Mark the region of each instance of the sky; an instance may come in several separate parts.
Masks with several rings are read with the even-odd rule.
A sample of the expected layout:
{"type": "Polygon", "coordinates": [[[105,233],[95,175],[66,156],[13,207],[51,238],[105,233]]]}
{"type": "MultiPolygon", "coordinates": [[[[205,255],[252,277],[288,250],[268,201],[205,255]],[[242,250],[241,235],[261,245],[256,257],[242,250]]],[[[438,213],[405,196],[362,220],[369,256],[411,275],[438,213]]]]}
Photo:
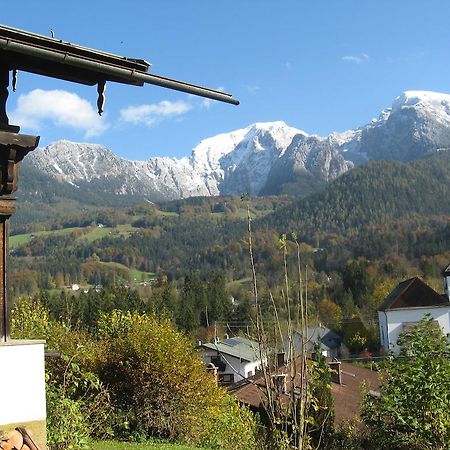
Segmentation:
{"type": "Polygon", "coordinates": [[[421,0],[230,0],[226,1],[198,0],[136,0],[132,2],[105,0],[67,2],[59,0],[2,0],[0,23],[47,36],[53,31],[57,39],[124,56],[144,59],[152,63],[150,72],[228,92],[241,101],[239,107],[149,85],[139,87],[109,83],[106,92],[105,112],[101,118],[96,113],[96,88],[20,72],[16,93],[10,93],[8,104],[10,123],[21,126],[21,133],[41,135],[41,146],[61,139],[102,144],[124,158],[142,160],[157,156],[181,157],[190,155],[192,150],[202,139],[248,126],[253,123],[281,120],[308,133],[322,135],[358,127],[369,122],[406,90],[427,90],[450,93],[450,2],[446,0],[425,1],[421,0]]]}

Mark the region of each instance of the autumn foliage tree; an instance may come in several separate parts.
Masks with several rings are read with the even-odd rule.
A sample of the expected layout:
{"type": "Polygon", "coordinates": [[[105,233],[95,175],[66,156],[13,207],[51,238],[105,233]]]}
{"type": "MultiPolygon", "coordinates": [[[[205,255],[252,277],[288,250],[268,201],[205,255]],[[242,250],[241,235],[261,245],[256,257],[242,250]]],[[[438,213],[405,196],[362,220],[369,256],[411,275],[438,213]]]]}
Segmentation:
{"type": "Polygon", "coordinates": [[[203,363],[192,348],[192,342],[182,333],[176,330],[169,319],[159,319],[153,314],[146,315],[130,312],[114,311],[108,314],[103,314],[98,323],[98,336],[101,347],[105,349],[99,377],[111,388],[114,401],[126,415],[129,427],[146,436],[159,436],[172,439],[182,439],[192,443],[227,449],[237,449],[248,450],[256,448],[255,434],[256,424],[250,412],[238,406],[237,402],[226,394],[224,390],[216,386],[213,376],[206,371],[203,363]]]}

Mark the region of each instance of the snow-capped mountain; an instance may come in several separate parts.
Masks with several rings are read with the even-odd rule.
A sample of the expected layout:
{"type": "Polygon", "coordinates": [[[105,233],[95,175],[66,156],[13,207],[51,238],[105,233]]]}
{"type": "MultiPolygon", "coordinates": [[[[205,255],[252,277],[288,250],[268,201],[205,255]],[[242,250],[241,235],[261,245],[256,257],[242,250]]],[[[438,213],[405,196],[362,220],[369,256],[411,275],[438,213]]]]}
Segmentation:
{"type": "MultiPolygon", "coordinates": [[[[385,110],[369,124],[357,129],[322,137],[308,134],[298,129],[290,127],[283,122],[257,123],[242,129],[204,139],[192,151],[191,156],[179,159],[162,157],[153,158],[147,161],[131,161],[121,158],[103,146],[95,144],[81,144],[64,141],[54,143],[29,155],[24,162],[27,166],[63,183],[68,183],[79,190],[92,189],[111,194],[135,196],[153,201],[199,196],[222,195],[237,195],[246,192],[256,195],[287,193],[308,193],[341,175],[355,165],[371,159],[396,159],[406,161],[418,158],[428,153],[450,148],[450,95],[421,91],[407,91],[397,98],[391,107],[385,110]]],[[[22,179],[21,189],[26,188],[26,180],[22,179]]]]}
{"type": "Polygon", "coordinates": [[[346,159],[350,159],[357,163],[370,159],[379,159],[409,161],[419,158],[428,153],[450,148],[450,95],[446,94],[426,91],[407,91],[395,99],[391,107],[383,110],[377,119],[373,119],[371,123],[358,129],[339,134],[335,133],[329,137],[337,146],[337,150],[345,155],[346,159]]]}

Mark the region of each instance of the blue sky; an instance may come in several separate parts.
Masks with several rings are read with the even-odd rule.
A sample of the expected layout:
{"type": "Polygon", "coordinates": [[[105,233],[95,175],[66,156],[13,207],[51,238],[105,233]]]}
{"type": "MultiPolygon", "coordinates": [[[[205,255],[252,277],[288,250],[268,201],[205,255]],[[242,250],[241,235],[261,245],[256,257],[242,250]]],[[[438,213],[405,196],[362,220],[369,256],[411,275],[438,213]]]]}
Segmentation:
{"type": "Polygon", "coordinates": [[[24,133],[40,134],[43,146],[58,139],[100,143],[127,159],[146,159],[153,156],[187,156],[201,139],[259,122],[281,120],[308,133],[325,134],[357,127],[368,122],[405,90],[431,90],[450,93],[450,2],[446,0],[427,2],[420,0],[315,0],[230,0],[221,2],[209,0],[136,0],[129,2],[98,0],[70,2],[56,1],[15,0],[2,3],[1,23],[50,36],[51,28],[59,39],[125,56],[143,58],[152,63],[151,72],[214,88],[226,89],[242,102],[238,107],[202,99],[152,86],[136,87],[109,83],[106,93],[105,115],[100,119],[95,115],[96,89],[30,74],[20,74],[17,92],[9,96],[8,106],[11,122],[21,126],[24,133]]]}

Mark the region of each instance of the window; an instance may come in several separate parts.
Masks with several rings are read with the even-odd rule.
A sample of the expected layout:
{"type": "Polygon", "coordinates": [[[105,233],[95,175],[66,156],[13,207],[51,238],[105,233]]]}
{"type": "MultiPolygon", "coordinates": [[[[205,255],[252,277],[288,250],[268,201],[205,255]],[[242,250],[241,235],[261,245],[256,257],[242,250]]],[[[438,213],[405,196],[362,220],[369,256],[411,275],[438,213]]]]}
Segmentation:
{"type": "MultiPolygon", "coordinates": [[[[410,334],[414,329],[414,327],[420,322],[403,322],[402,325],[402,329],[403,333],[408,334],[410,334]]],[[[438,321],[436,320],[432,320],[432,324],[436,329],[440,329],[440,325],[438,321]]]]}
{"type": "Polygon", "coordinates": [[[402,331],[407,334],[411,333],[416,325],[418,324],[417,320],[416,322],[403,322],[402,325],[402,331]]]}
{"type": "Polygon", "coordinates": [[[234,383],[234,374],[219,374],[219,382],[224,384],[233,383],[234,383]]]}
{"type": "Polygon", "coordinates": [[[211,356],[211,363],[219,369],[219,371],[224,371],[226,367],[226,363],[222,360],[220,356],[216,355],[217,356],[211,356]]]}

